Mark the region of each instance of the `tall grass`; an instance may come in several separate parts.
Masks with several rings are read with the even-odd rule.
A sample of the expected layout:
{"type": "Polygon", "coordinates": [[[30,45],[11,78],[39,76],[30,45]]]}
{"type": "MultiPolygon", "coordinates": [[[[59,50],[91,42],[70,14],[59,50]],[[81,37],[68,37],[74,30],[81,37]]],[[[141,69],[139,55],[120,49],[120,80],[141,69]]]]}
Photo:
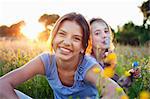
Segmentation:
{"type": "MultiPolygon", "coordinates": [[[[40,42],[26,41],[0,41],[0,77],[8,72],[13,70],[23,65],[33,58],[34,57],[38,55],[44,51],[47,51],[48,49],[48,48],[45,43],[40,42]]],[[[17,89],[32,97],[36,99],[45,99],[54,97],[51,89],[47,81],[44,76],[43,76],[38,75],[24,83],[17,87],[17,89]]]]}
{"type": "MultiPolygon", "coordinates": [[[[128,70],[132,68],[132,64],[134,61],[138,61],[140,65],[142,77],[138,79],[134,80],[132,85],[127,92],[130,98],[135,98],[139,97],[139,95],[140,91],[145,90],[146,90],[150,91],[150,54],[149,47],[137,47],[127,46],[117,45],[116,50],[117,56],[118,58],[118,62],[116,70],[117,74],[119,74],[119,76],[123,75],[124,71],[128,70]]],[[[4,40],[0,41],[0,77],[8,72],[13,70],[23,65],[29,61],[29,60],[38,55],[44,51],[48,51],[48,47],[47,47],[46,43],[42,42],[24,41],[15,41],[4,40]]],[[[32,97],[36,99],[45,99],[49,98],[52,99],[53,97],[53,93],[47,81],[44,76],[37,75],[37,76],[31,79],[17,87],[17,89],[32,97]]]]}
{"type": "Polygon", "coordinates": [[[141,71],[141,77],[137,78],[138,79],[133,79],[132,84],[128,89],[124,88],[126,91],[126,92],[130,98],[130,99],[139,98],[139,93],[140,95],[141,91],[145,90],[150,92],[150,53],[149,46],[146,47],[142,46],[138,47],[128,46],[117,45],[116,49],[117,57],[118,61],[116,71],[118,75],[119,73],[119,77],[120,76],[124,75],[124,72],[129,70],[129,69],[133,68],[132,65],[132,63],[136,61],[136,62],[140,63],[139,64],[138,68],[139,67],[141,71]]]}

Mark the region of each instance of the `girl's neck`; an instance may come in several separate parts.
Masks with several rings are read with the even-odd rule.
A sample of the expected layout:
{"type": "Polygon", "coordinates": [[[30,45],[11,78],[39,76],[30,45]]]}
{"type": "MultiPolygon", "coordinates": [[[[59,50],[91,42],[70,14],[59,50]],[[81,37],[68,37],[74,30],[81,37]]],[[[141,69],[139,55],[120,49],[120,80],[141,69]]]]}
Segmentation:
{"type": "Polygon", "coordinates": [[[65,61],[60,59],[58,59],[56,58],[57,67],[62,70],[69,71],[75,71],[77,68],[79,64],[81,59],[79,55],[78,57],[74,58],[74,60],[65,61]]]}

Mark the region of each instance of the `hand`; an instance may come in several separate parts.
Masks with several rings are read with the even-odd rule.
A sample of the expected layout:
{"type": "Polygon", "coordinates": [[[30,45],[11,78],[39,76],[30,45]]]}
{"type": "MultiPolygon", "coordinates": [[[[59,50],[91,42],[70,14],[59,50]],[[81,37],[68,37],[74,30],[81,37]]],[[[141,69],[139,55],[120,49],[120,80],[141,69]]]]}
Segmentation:
{"type": "Polygon", "coordinates": [[[139,78],[140,76],[141,71],[140,68],[135,68],[137,69],[130,69],[129,71],[134,78],[139,78]]]}
{"type": "Polygon", "coordinates": [[[19,99],[19,98],[14,91],[13,87],[9,84],[1,79],[0,80],[0,99],[19,99]],[[1,89],[2,89],[2,90],[1,91],[1,89]]]}

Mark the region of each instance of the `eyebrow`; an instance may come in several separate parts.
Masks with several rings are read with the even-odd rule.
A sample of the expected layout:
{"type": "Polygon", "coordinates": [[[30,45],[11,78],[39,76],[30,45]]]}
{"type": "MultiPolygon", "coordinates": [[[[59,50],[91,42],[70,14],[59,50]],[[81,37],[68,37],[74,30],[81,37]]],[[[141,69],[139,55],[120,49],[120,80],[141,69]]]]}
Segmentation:
{"type": "Polygon", "coordinates": [[[65,30],[61,29],[57,32],[61,31],[62,32],[63,32],[67,33],[65,30]]]}
{"type": "MultiPolygon", "coordinates": [[[[93,32],[100,31],[101,31],[101,29],[97,29],[93,32]]],[[[109,30],[109,28],[104,28],[104,30],[109,30]]]]}
{"type": "Polygon", "coordinates": [[[93,32],[101,31],[102,30],[98,29],[93,32]]]}
{"type": "Polygon", "coordinates": [[[107,29],[109,30],[109,28],[104,28],[107,29]]]}

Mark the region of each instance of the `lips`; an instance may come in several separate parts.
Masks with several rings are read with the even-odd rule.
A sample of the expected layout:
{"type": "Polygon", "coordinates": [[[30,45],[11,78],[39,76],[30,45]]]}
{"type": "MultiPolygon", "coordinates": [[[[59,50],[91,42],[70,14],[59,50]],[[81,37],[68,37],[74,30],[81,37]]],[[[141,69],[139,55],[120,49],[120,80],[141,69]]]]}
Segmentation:
{"type": "Polygon", "coordinates": [[[69,49],[64,47],[61,47],[59,48],[61,53],[66,55],[71,53],[73,51],[69,49]]]}
{"type": "Polygon", "coordinates": [[[110,38],[106,38],[101,42],[104,44],[110,44],[110,38]]]}
{"type": "Polygon", "coordinates": [[[106,41],[102,41],[102,44],[106,44],[106,41]]]}

